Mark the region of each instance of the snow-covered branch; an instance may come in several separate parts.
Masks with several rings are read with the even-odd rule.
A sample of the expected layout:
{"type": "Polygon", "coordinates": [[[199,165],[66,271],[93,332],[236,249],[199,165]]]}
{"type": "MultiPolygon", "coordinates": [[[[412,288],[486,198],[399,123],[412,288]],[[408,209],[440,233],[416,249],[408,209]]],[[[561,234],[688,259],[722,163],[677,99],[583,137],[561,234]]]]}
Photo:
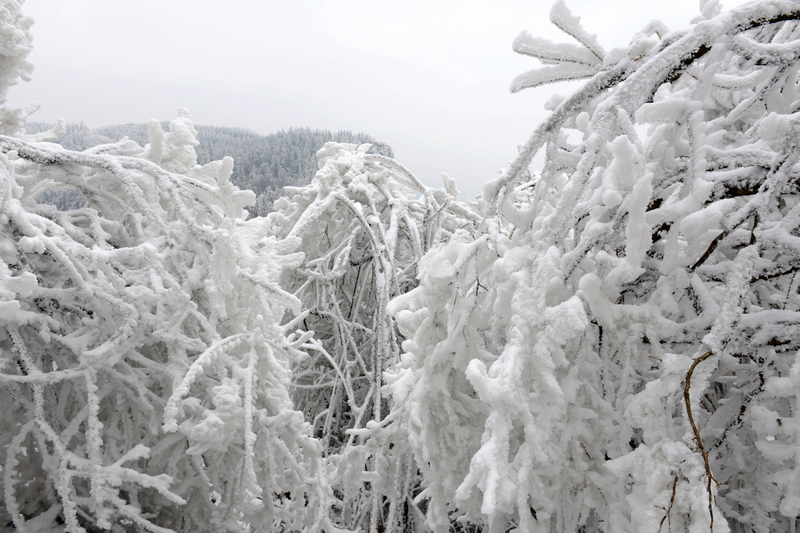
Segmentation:
{"type": "MultiPolygon", "coordinates": [[[[398,363],[401,340],[386,306],[390,300],[417,285],[418,264],[424,253],[445,243],[455,231],[474,231],[480,219],[444,189],[433,190],[423,185],[410,171],[392,159],[365,153],[368,146],[328,143],[319,151],[320,169],[309,187],[294,190],[294,199],[276,201],[276,211],[267,218],[277,237],[298,235],[305,258],[300,268],[284,273],[282,286],[295,294],[308,314],[303,321],[303,328],[314,333],[314,340],[305,345],[310,356],[294,368],[294,399],[312,423],[332,469],[337,471],[334,487],[342,496],[337,513],[340,526],[374,531],[378,528],[403,527],[411,518],[397,510],[414,505],[411,491],[416,485],[416,468],[405,444],[385,429],[391,405],[383,396],[383,371],[398,363]]],[[[447,180],[445,186],[454,191],[456,187],[447,180]]]]}
{"type": "Polygon", "coordinates": [[[245,222],[243,206],[252,201],[252,193],[239,191],[228,182],[233,162],[228,158],[199,168],[194,162],[194,129],[184,109],[165,135],[157,124],[146,147],[127,143],[74,153],[55,145],[0,135],[0,256],[0,375],[2,403],[9,406],[0,416],[4,478],[3,501],[17,530],[37,530],[59,518],[71,533],[128,524],[157,533],[171,530],[222,531],[248,523],[271,524],[275,528],[308,527],[315,531],[328,527],[329,488],[322,467],[321,450],[289,398],[290,365],[302,355],[278,325],[286,312],[298,312],[299,301],[277,286],[282,270],[298,265],[297,240],[269,238],[263,218],[245,222]],[[76,188],[86,200],[85,207],[64,212],[37,202],[36,196],[48,189],[76,188]]]}
{"type": "MultiPolygon", "coordinates": [[[[409,337],[399,364],[386,378],[422,474],[428,527],[444,531],[455,521],[501,531],[515,526],[524,531],[709,531],[792,530],[800,508],[797,487],[797,392],[788,389],[800,345],[798,285],[798,144],[797,42],[800,13],[795,2],[755,2],[724,14],[711,4],[692,28],[675,33],[653,24],[635,36],[627,50],[607,52],[595,75],[538,127],[509,169],[485,186],[486,215],[477,233],[425,255],[419,287],[391,303],[400,331],[409,337]],[[545,148],[545,164],[532,181],[528,170],[536,151],[545,148]]],[[[515,41],[517,50],[551,63],[558,60],[574,66],[578,49],[545,44],[523,34],[515,41]]],[[[565,12],[559,20],[589,50],[591,40],[578,29],[578,20],[565,12]]]]}

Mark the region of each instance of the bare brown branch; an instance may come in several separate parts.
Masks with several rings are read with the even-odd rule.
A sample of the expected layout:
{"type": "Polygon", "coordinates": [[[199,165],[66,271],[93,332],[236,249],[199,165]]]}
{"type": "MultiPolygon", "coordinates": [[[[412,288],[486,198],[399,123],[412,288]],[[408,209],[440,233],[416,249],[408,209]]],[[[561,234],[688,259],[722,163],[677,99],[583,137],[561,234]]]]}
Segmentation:
{"type": "Polygon", "coordinates": [[[687,415],[694,433],[699,449],[703,457],[707,477],[708,505],[711,521],[710,528],[713,532],[714,517],[713,510],[713,497],[711,483],[712,480],[718,484],[711,471],[707,452],[706,451],[692,413],[691,401],[690,397],[691,377],[697,365],[710,357],[714,353],[709,351],[694,360],[687,373],[685,379],[684,397],[685,401],[687,415]]]}

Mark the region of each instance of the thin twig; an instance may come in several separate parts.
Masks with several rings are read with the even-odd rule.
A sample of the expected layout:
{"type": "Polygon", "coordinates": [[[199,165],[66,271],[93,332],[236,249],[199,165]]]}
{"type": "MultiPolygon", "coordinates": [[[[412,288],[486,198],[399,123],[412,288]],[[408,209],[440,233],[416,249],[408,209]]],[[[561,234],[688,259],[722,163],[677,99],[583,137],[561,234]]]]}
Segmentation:
{"type": "Polygon", "coordinates": [[[752,245],[756,244],[755,230],[756,230],[759,220],[758,213],[757,211],[753,213],[753,224],[751,230],[751,234],[750,243],[748,244],[752,245]]]}
{"type": "Polygon", "coordinates": [[[690,267],[690,271],[693,272],[707,260],[715,250],[720,241],[725,237],[727,233],[726,231],[722,231],[711,243],[703,255],[690,267]]]}
{"type": "Polygon", "coordinates": [[[671,521],[670,514],[673,507],[676,495],[676,488],[678,480],[678,476],[676,475],[673,482],[671,499],[670,500],[669,506],[666,510],[666,514],[662,519],[660,523],[659,532],[663,526],[663,523],[666,519],[668,522],[668,530],[671,530],[671,521]]]}
{"type": "Polygon", "coordinates": [[[711,489],[711,481],[714,480],[719,486],[719,484],[713,476],[710,467],[708,456],[702,442],[700,434],[693,417],[692,413],[690,396],[691,378],[694,371],[698,364],[702,362],[711,356],[713,352],[709,351],[694,360],[687,373],[685,379],[684,397],[686,406],[687,415],[694,433],[699,449],[703,457],[708,481],[707,485],[709,504],[709,510],[711,523],[710,524],[711,531],[713,531],[714,518],[713,511],[713,497],[711,489]]]}
{"type": "Polygon", "coordinates": [[[741,424],[749,404],[755,396],[764,391],[765,380],[763,372],[759,372],[758,376],[761,383],[743,398],[738,415],[733,422],[729,423],[721,435],[712,447],[712,450],[721,446],[726,440],[729,431],[737,427],[741,424]]]}

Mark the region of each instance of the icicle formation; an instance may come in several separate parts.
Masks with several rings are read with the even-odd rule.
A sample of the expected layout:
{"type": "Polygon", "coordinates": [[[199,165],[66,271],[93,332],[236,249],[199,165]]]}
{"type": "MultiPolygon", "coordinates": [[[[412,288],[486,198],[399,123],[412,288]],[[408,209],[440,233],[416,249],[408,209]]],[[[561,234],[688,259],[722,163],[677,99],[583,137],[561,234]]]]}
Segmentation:
{"type": "Polygon", "coordinates": [[[318,531],[325,525],[330,494],[325,481],[319,446],[288,395],[289,366],[300,354],[294,332],[277,325],[287,311],[298,312],[298,300],[278,287],[281,270],[298,266],[302,255],[293,252],[300,239],[268,239],[263,218],[245,222],[243,206],[253,202],[253,193],[240,191],[228,182],[233,161],[229,158],[200,167],[194,163],[195,132],[187,111],[181,110],[166,135],[155,120],[145,149],[126,139],[76,154],[49,143],[36,143],[0,136],[0,383],[0,462],[3,466],[3,506],[20,531],[39,531],[59,519],[69,532],[123,527],[151,531],[239,531],[245,523],[269,531],[287,529],[318,531]],[[87,199],[85,208],[61,212],[35,201],[39,192],[75,188],[87,199]]]}
{"type": "Polygon", "coordinates": [[[445,177],[445,189],[434,190],[424,186],[406,169],[392,159],[367,153],[368,145],[328,143],[318,152],[320,169],[309,186],[292,190],[295,198],[278,200],[269,220],[276,236],[301,238],[305,258],[300,268],[285,272],[281,285],[299,298],[305,310],[302,325],[315,336],[308,346],[311,356],[294,369],[294,399],[311,423],[337,479],[334,489],[342,496],[336,511],[336,522],[343,527],[373,531],[401,529],[415,520],[411,492],[416,485],[416,470],[405,443],[381,429],[390,405],[382,396],[382,371],[398,361],[400,347],[393,322],[385,310],[390,299],[416,286],[417,265],[424,252],[448,240],[454,231],[474,231],[479,217],[463,208],[451,193],[456,193],[453,180],[445,177]]]}
{"type": "MultiPolygon", "coordinates": [[[[421,286],[390,304],[402,333],[411,337],[389,387],[424,479],[428,526],[437,532],[472,523],[493,531],[694,531],[794,531],[800,507],[800,413],[798,407],[800,360],[800,188],[800,96],[797,91],[800,10],[794,1],[756,2],[722,15],[716,2],[704,2],[704,15],[687,31],[672,32],[655,22],[634,37],[629,48],[602,55],[560,3],[553,10],[586,48],[552,47],[522,34],[515,49],[546,60],[587,64],[598,71],[582,89],[562,102],[537,130],[507,171],[486,186],[487,215],[479,233],[428,254],[420,265],[421,286]],[[542,174],[531,180],[527,168],[540,148],[547,154],[542,174]]],[[[515,80],[512,90],[536,84],[515,80]]]]}

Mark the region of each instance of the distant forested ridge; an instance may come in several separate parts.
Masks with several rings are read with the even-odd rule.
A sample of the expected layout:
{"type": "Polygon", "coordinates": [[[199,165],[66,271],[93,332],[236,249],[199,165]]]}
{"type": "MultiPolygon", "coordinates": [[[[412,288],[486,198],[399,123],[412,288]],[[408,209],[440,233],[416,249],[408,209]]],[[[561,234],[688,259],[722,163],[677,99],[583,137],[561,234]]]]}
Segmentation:
{"type": "MultiPolygon", "coordinates": [[[[195,148],[200,166],[221,159],[226,155],[235,158],[231,182],[241,189],[248,189],[256,192],[256,205],[247,207],[251,216],[263,216],[272,210],[273,201],[284,195],[283,186],[303,186],[309,183],[318,169],[316,153],[327,142],[332,141],[357,144],[369,143],[373,145],[369,152],[394,157],[392,149],[388,144],[380,142],[365,134],[342,131],[313,130],[309,128],[292,128],[267,135],[262,135],[248,129],[195,125],[200,144],[195,148]]],[[[59,144],[69,150],[82,151],[97,145],[117,141],[126,136],[142,146],[149,142],[146,123],[115,125],[91,129],[83,123],[72,123],[67,125],[65,135],[59,139],[59,144]]],[[[83,198],[78,191],[66,191],[46,200],[62,209],[74,208],[83,204],[83,198]]],[[[35,133],[51,129],[55,124],[41,122],[27,122],[25,128],[27,133],[35,133]]],[[[162,122],[162,129],[169,132],[169,122],[162,122]]]]}

